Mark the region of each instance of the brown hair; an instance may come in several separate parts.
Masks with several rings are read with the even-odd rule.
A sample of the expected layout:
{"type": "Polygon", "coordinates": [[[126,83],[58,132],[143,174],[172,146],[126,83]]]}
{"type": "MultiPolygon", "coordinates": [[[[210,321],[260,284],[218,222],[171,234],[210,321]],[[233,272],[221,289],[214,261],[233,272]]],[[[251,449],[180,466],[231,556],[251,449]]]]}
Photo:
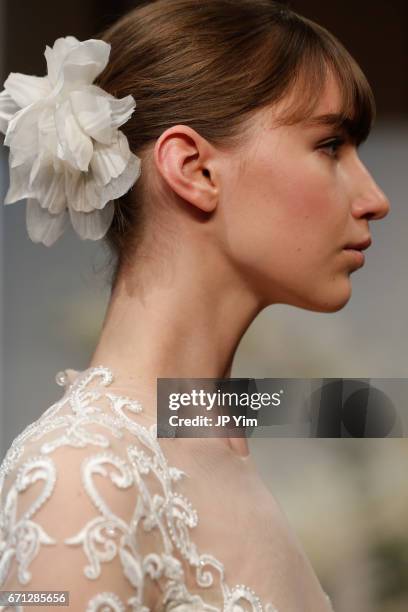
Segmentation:
{"type": "Polygon", "coordinates": [[[115,214],[106,238],[116,264],[111,281],[114,287],[121,264],[133,258],[144,227],[144,203],[146,196],[146,181],[143,162],[143,154],[170,125],[187,124],[214,145],[235,147],[245,139],[245,121],[262,107],[276,103],[300,83],[302,93],[280,118],[280,124],[295,123],[310,116],[324,85],[327,68],[331,68],[340,85],[342,96],[342,112],[348,133],[357,145],[367,138],[375,115],[375,104],[371,89],[359,66],[339,41],[324,28],[272,0],[154,0],[140,5],[120,19],[99,36],[111,45],[110,62],[95,83],[119,98],[132,94],[136,101],[136,109],[130,120],[121,128],[127,137],[132,151],[142,158],[142,174],[132,190],[115,203],[115,214]]]}

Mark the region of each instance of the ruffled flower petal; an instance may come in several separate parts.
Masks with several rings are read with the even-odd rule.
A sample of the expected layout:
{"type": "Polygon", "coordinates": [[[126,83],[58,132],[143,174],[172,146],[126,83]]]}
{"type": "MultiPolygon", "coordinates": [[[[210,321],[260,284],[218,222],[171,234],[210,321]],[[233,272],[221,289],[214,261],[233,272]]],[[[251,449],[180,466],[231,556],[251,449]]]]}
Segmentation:
{"type": "Polygon", "coordinates": [[[4,142],[10,148],[12,153],[11,158],[11,166],[14,167],[23,163],[28,159],[32,159],[38,149],[38,119],[40,108],[39,103],[27,107],[19,111],[10,119],[4,142]]]}
{"type": "Polygon", "coordinates": [[[65,193],[65,172],[55,172],[54,168],[49,159],[42,160],[38,158],[33,166],[30,177],[30,183],[32,191],[36,194],[36,198],[40,203],[41,207],[48,210],[52,215],[61,214],[67,205],[67,199],[65,193]]]}
{"type": "Polygon", "coordinates": [[[58,157],[58,139],[55,121],[55,112],[53,108],[46,108],[39,114],[38,125],[38,150],[46,153],[51,156],[57,161],[59,162],[58,157]]]}
{"type": "Polygon", "coordinates": [[[96,209],[102,208],[107,202],[101,202],[100,191],[93,178],[92,173],[85,173],[79,172],[75,173],[67,172],[66,177],[66,184],[65,188],[68,205],[69,208],[79,212],[84,212],[88,213],[96,209]]]}
{"type": "Polygon", "coordinates": [[[94,95],[85,89],[77,91],[71,92],[70,97],[72,108],[79,124],[85,133],[99,142],[108,145],[112,142],[115,132],[112,126],[111,110],[111,106],[108,100],[104,97],[94,95]]]}
{"type": "Polygon", "coordinates": [[[40,77],[27,75],[19,73],[10,73],[4,84],[5,89],[20,108],[23,108],[47,97],[52,92],[48,77],[40,77]]]}
{"type": "Polygon", "coordinates": [[[29,175],[29,185],[31,189],[38,175],[45,156],[44,154],[40,154],[42,155],[37,155],[33,162],[29,175]]]}
{"type": "Polygon", "coordinates": [[[75,230],[82,239],[86,239],[97,240],[103,238],[111,225],[114,213],[114,206],[113,202],[109,202],[102,210],[95,210],[88,213],[78,212],[70,208],[69,212],[72,224],[75,230]]]}
{"type": "Polygon", "coordinates": [[[133,96],[129,95],[121,99],[117,99],[115,98],[111,99],[112,125],[117,128],[124,124],[129,120],[135,109],[136,103],[133,96]]]}
{"type": "Polygon", "coordinates": [[[116,98],[101,88],[95,85],[88,85],[87,90],[94,95],[106,98],[109,102],[111,110],[112,127],[118,128],[129,120],[136,107],[136,102],[131,94],[121,99],[116,98]]]}
{"type": "Polygon", "coordinates": [[[35,197],[35,192],[30,188],[29,183],[30,168],[33,163],[29,161],[24,164],[10,169],[10,184],[3,204],[8,205],[30,197],[35,197]]]}
{"type": "Polygon", "coordinates": [[[50,214],[47,210],[43,209],[38,201],[34,199],[27,199],[26,220],[28,234],[31,240],[36,243],[42,243],[46,246],[51,246],[64,233],[69,217],[68,213],[66,209],[60,214],[56,215],[50,214]]]}
{"type": "Polygon", "coordinates": [[[20,109],[19,107],[6,90],[5,90],[0,93],[0,132],[6,134],[10,120],[20,109]]]}
{"type": "Polygon", "coordinates": [[[63,63],[69,52],[78,47],[80,41],[76,38],[72,36],[66,36],[68,37],[63,37],[56,40],[52,48],[47,46],[44,54],[47,62],[48,78],[53,86],[57,85],[58,79],[63,63]]]}
{"type": "Polygon", "coordinates": [[[131,153],[129,147],[127,139],[123,133],[118,130],[115,142],[110,146],[97,143],[94,148],[94,154],[91,161],[91,166],[96,181],[98,185],[105,186],[114,178],[116,178],[123,173],[127,165],[131,153]]]}
{"type": "Polygon", "coordinates": [[[141,159],[132,153],[124,171],[121,175],[114,179],[107,185],[101,189],[100,201],[104,203],[108,201],[117,199],[121,197],[130,190],[141,174],[141,159]]]}
{"type": "Polygon", "coordinates": [[[104,69],[108,63],[111,46],[102,40],[92,39],[75,44],[75,38],[70,36],[68,44],[62,45],[58,53],[54,55],[48,51],[48,55],[52,57],[51,62],[53,71],[54,93],[59,94],[63,91],[71,91],[75,89],[79,86],[90,85],[95,79],[104,69]],[[72,48],[66,50],[70,44],[72,48]],[[57,73],[57,77],[55,80],[55,73],[57,73]]]}
{"type": "Polygon", "coordinates": [[[58,154],[59,158],[68,162],[75,170],[87,171],[93,154],[93,145],[91,139],[83,132],[76,119],[72,111],[70,100],[67,100],[57,108],[55,115],[55,122],[59,145],[58,154]]]}

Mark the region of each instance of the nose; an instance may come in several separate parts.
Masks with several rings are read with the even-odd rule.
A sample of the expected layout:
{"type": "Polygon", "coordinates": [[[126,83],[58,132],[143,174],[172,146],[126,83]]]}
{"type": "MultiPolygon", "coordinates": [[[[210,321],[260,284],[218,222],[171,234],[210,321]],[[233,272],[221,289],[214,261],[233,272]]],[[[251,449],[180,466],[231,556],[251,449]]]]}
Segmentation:
{"type": "Polygon", "coordinates": [[[353,216],[357,218],[363,217],[370,220],[379,220],[385,217],[390,212],[390,202],[386,195],[376,183],[373,179],[365,167],[364,170],[364,176],[359,178],[359,187],[357,195],[354,199],[352,207],[353,216]]]}

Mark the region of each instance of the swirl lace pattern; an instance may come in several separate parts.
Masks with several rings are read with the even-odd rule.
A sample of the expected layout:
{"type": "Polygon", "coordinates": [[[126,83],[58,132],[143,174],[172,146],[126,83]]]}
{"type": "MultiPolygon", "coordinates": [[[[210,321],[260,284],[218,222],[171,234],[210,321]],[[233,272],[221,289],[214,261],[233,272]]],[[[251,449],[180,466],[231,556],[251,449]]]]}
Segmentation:
{"type": "MultiPolygon", "coordinates": [[[[16,563],[18,580],[23,585],[29,585],[31,577],[30,564],[43,548],[55,545],[57,540],[35,521],[35,515],[53,494],[57,473],[51,454],[60,447],[86,448],[90,445],[102,450],[88,455],[81,465],[81,479],[83,487],[97,513],[93,519],[85,522],[80,530],[64,540],[66,546],[80,547],[87,561],[83,568],[83,575],[90,580],[97,580],[101,573],[101,566],[119,555],[122,570],[132,588],[133,596],[125,601],[117,593],[102,591],[89,600],[85,612],[151,612],[145,604],[144,593],[147,580],[158,582],[162,595],[162,610],[174,612],[204,611],[209,612],[280,612],[270,603],[264,604],[249,587],[239,584],[231,588],[226,584],[223,564],[210,554],[200,553],[191,538],[190,530],[198,524],[198,514],[189,501],[177,491],[177,482],[187,474],[168,463],[158,442],[156,424],[146,427],[129,417],[125,411],[137,414],[143,410],[141,404],[136,400],[108,392],[114,376],[109,368],[97,366],[80,373],[61,399],[51,406],[13,441],[0,467],[0,588],[4,586],[14,558],[16,563]],[[113,512],[95,484],[95,475],[102,476],[120,490],[136,487],[138,495],[131,519],[128,523],[113,512]],[[18,517],[18,497],[38,480],[42,483],[42,489],[34,503],[18,517]],[[142,556],[138,546],[139,531],[158,533],[161,546],[142,556]],[[134,436],[135,443],[125,446],[126,459],[112,451],[111,437],[121,440],[126,432],[134,436]],[[15,470],[27,442],[38,441],[52,433],[41,445],[39,453],[30,456],[15,470]],[[193,593],[187,588],[182,558],[192,570],[196,585],[204,591],[203,596],[193,593]],[[220,590],[220,608],[205,602],[205,589],[215,586],[220,590]],[[13,472],[15,476],[5,498],[2,494],[6,478],[13,472]],[[107,399],[110,410],[102,409],[97,402],[102,396],[107,399]],[[101,426],[106,433],[91,431],[94,424],[101,426]],[[148,482],[152,477],[157,485],[153,491],[148,482]],[[67,405],[70,412],[60,414],[67,405]]],[[[58,373],[57,384],[64,384],[64,373],[58,373]]],[[[13,609],[21,612],[22,606],[13,609]]],[[[0,610],[9,609],[0,605],[0,610]]]]}

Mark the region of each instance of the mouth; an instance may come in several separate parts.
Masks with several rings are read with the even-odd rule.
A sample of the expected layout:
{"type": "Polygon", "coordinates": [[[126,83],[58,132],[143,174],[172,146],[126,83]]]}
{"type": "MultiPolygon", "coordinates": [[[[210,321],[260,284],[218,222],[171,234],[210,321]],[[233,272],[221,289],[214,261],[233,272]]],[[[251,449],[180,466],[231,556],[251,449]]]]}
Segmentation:
{"type": "Polygon", "coordinates": [[[362,251],[367,249],[371,246],[372,242],[372,240],[370,236],[365,239],[359,242],[347,244],[344,248],[353,250],[362,251]]]}
{"type": "Polygon", "coordinates": [[[350,254],[359,267],[363,266],[365,262],[365,256],[363,251],[369,248],[372,243],[371,237],[367,237],[367,238],[359,242],[347,244],[343,249],[350,254]]]}
{"type": "Polygon", "coordinates": [[[353,262],[358,266],[356,267],[361,267],[364,265],[365,261],[365,256],[363,252],[362,251],[349,248],[344,249],[344,251],[350,255],[351,258],[352,256],[353,262]]]}

